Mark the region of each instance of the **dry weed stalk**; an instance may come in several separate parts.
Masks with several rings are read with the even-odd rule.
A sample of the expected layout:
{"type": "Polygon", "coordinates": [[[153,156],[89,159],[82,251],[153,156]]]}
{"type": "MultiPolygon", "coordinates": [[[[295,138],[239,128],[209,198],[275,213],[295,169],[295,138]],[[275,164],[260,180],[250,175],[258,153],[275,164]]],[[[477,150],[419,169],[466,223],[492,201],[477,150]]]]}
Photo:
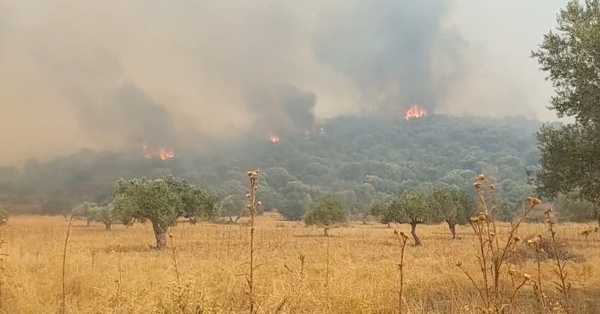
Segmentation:
{"type": "Polygon", "coordinates": [[[62,314],[66,313],[66,286],[65,282],[66,270],[66,259],[68,242],[70,235],[71,228],[74,217],[72,214],[68,222],[68,227],[65,240],[63,249],[62,264],[62,293],[61,312],[62,314]]]}
{"type": "Polygon", "coordinates": [[[562,299],[559,303],[565,312],[566,313],[571,313],[571,301],[570,294],[571,284],[566,280],[567,276],[567,273],[565,269],[567,259],[565,255],[566,251],[559,252],[559,242],[556,237],[556,232],[554,229],[554,223],[551,217],[552,209],[548,208],[544,212],[547,218],[545,222],[547,223],[551,238],[552,248],[554,250],[553,259],[555,266],[554,272],[560,280],[554,283],[558,292],[562,295],[562,299]]]}
{"type": "Polygon", "coordinates": [[[542,259],[541,255],[544,251],[540,244],[542,240],[541,234],[538,234],[537,236],[527,241],[527,244],[532,245],[534,248],[536,256],[537,276],[537,280],[533,282],[533,289],[535,298],[538,305],[538,311],[542,314],[546,312],[546,301],[545,303],[546,296],[543,291],[542,287],[541,270],[541,259],[542,259]]]}
{"type": "MultiPolygon", "coordinates": [[[[118,277],[115,281],[116,287],[116,292],[114,300],[113,314],[119,312],[121,301],[120,303],[121,296],[123,279],[122,278],[122,268],[121,257],[119,253],[118,258],[118,277]]],[[[119,243],[118,248],[120,245],[119,243]]]]}
{"type": "Polygon", "coordinates": [[[176,281],[179,286],[180,283],[180,277],[178,268],[177,257],[176,247],[174,237],[172,233],[169,233],[169,238],[171,239],[172,251],[172,255],[174,266],[176,277],[176,281]]]}
{"type": "MultiPolygon", "coordinates": [[[[517,281],[513,278],[513,291],[507,296],[503,295],[501,290],[500,277],[503,268],[511,251],[513,251],[520,239],[516,234],[518,228],[535,206],[541,204],[540,199],[528,197],[528,205],[520,217],[511,224],[508,236],[505,240],[500,240],[499,231],[495,223],[495,215],[499,207],[497,200],[495,186],[487,182],[484,175],[480,173],[474,185],[481,203],[482,210],[477,216],[470,218],[470,224],[477,237],[479,246],[478,251],[479,270],[482,276],[483,282],[479,285],[472,275],[467,272],[460,261],[456,264],[465,274],[479,293],[483,306],[476,308],[485,313],[503,313],[506,308],[512,309],[512,304],[518,292],[529,279],[530,275],[524,275],[517,286],[517,281]],[[491,205],[488,203],[491,198],[491,205]]],[[[509,274],[513,277],[514,273],[509,269],[509,274]]]]}
{"type": "MultiPolygon", "coordinates": [[[[327,245],[326,256],[327,260],[326,265],[326,281],[325,286],[327,287],[329,286],[330,274],[330,238],[328,234],[327,235],[327,245]]],[[[329,228],[325,229],[328,230],[328,229],[329,228]]]]}
{"type": "Polygon", "coordinates": [[[398,302],[398,313],[401,314],[403,313],[403,298],[404,276],[404,255],[407,242],[409,238],[404,232],[399,232],[396,230],[394,230],[394,233],[397,237],[401,246],[401,251],[400,262],[398,265],[398,269],[400,280],[399,279],[398,302]]]}
{"type": "Polygon", "coordinates": [[[300,290],[304,283],[305,275],[305,270],[306,256],[301,252],[298,257],[300,263],[300,267],[298,271],[292,266],[287,265],[289,264],[284,264],[284,268],[291,274],[296,276],[291,278],[291,292],[287,295],[283,299],[277,309],[276,313],[283,311],[284,306],[294,295],[298,295],[302,292],[300,290]]]}
{"type": "Polygon", "coordinates": [[[588,237],[594,233],[598,233],[599,231],[599,227],[594,227],[585,230],[577,234],[580,236],[584,237],[587,242],[588,238],[588,237]]]}
{"type": "Polygon", "coordinates": [[[247,200],[247,207],[250,217],[250,249],[249,258],[250,270],[249,277],[247,278],[249,290],[248,294],[250,298],[250,314],[255,313],[255,304],[256,302],[254,296],[254,272],[255,268],[254,263],[254,236],[255,230],[254,221],[258,206],[262,204],[256,201],[256,197],[258,192],[259,170],[246,172],[250,180],[250,193],[246,194],[247,200]]]}
{"type": "MultiPolygon", "coordinates": [[[[5,267],[4,265],[5,259],[8,255],[9,254],[3,252],[1,253],[0,254],[0,310],[4,310],[2,291],[4,287],[4,281],[5,275],[4,273],[5,267]]],[[[2,238],[0,238],[0,250],[7,242],[2,238]]]]}

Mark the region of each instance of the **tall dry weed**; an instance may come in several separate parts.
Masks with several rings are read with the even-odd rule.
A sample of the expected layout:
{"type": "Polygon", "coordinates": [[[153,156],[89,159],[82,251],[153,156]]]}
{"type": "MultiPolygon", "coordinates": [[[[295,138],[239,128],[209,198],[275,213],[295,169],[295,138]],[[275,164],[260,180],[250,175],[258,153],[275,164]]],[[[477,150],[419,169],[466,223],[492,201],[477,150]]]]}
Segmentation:
{"type": "Polygon", "coordinates": [[[257,305],[254,293],[254,273],[255,269],[254,262],[254,258],[255,216],[257,212],[257,208],[261,205],[256,199],[258,191],[259,170],[247,172],[250,182],[250,191],[247,195],[247,207],[250,217],[249,226],[250,224],[250,233],[249,270],[249,274],[247,280],[249,289],[248,293],[250,300],[250,304],[249,308],[250,314],[255,314],[255,305],[257,305]]]}
{"type": "Polygon", "coordinates": [[[401,314],[403,313],[403,300],[404,278],[404,257],[406,245],[409,238],[404,232],[399,232],[396,230],[394,230],[394,233],[397,237],[401,247],[400,262],[398,265],[399,280],[398,299],[398,313],[401,314]]]}
{"type": "Polygon", "coordinates": [[[63,248],[62,263],[62,296],[61,309],[61,313],[64,314],[66,313],[66,271],[67,255],[67,251],[68,243],[71,231],[72,223],[74,217],[72,214],[68,222],[68,227],[63,248]]]}
{"type": "Polygon", "coordinates": [[[4,311],[4,306],[3,301],[4,297],[2,292],[4,288],[5,272],[5,258],[9,255],[3,251],[2,250],[5,246],[7,242],[6,241],[3,237],[0,237],[0,311],[4,311]]]}
{"type": "Polygon", "coordinates": [[[568,251],[561,249],[554,228],[554,220],[550,218],[551,209],[545,210],[546,220],[551,238],[550,242],[544,240],[541,234],[526,240],[526,244],[534,247],[537,276],[532,280],[532,276],[528,274],[517,275],[516,270],[508,263],[517,253],[518,246],[522,241],[517,232],[522,223],[541,201],[533,196],[528,198],[524,210],[510,226],[506,236],[502,235],[495,222],[495,218],[499,208],[495,186],[487,181],[484,174],[480,174],[474,184],[481,204],[482,211],[474,217],[470,218],[469,222],[477,238],[478,244],[477,252],[478,268],[481,277],[479,281],[462,266],[462,262],[458,261],[457,265],[468,278],[477,291],[482,305],[476,308],[482,313],[512,313],[515,307],[515,299],[526,283],[532,281],[533,291],[537,304],[538,313],[549,313],[549,299],[544,290],[542,279],[542,254],[548,253],[544,250],[551,250],[556,266],[555,273],[559,279],[555,284],[557,290],[564,296],[561,305],[566,313],[570,313],[568,303],[569,298],[570,284],[566,282],[565,264],[568,259],[568,251]],[[504,269],[506,269],[512,284],[508,290],[502,285],[504,269]]]}

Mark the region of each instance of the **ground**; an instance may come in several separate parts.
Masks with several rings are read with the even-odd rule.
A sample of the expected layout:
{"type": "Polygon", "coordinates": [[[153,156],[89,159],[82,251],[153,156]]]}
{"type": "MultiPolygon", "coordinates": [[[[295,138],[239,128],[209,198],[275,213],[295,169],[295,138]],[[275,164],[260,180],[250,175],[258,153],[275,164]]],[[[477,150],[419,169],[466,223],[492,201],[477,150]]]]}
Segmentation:
{"type": "MultiPolygon", "coordinates": [[[[114,226],[112,231],[105,231],[101,223],[85,227],[86,222],[74,220],[67,248],[64,280],[66,313],[248,313],[247,281],[244,274],[248,274],[249,228],[243,225],[221,225],[201,223],[194,225],[183,223],[172,229],[168,250],[157,252],[151,248],[154,240],[150,225],[114,226]]],[[[329,238],[323,236],[323,229],[305,227],[300,223],[283,222],[267,215],[258,219],[256,230],[254,295],[259,313],[397,313],[400,247],[393,230],[410,232],[410,225],[398,225],[391,228],[375,223],[365,226],[357,222],[341,228],[331,228],[329,238]]],[[[0,236],[5,242],[0,250],[5,254],[1,270],[0,307],[4,313],[60,313],[63,296],[63,252],[68,223],[63,217],[16,216],[11,218],[8,225],[0,227],[0,236]]],[[[459,260],[478,280],[475,236],[468,226],[457,228],[459,239],[452,240],[446,225],[431,226],[419,226],[418,231],[424,243],[423,247],[407,246],[405,265],[404,313],[472,313],[479,302],[477,292],[455,265],[459,260]]],[[[581,224],[558,224],[556,228],[575,253],[582,254],[586,261],[582,263],[569,263],[567,267],[574,292],[579,301],[577,313],[600,313],[600,235],[585,240],[576,234],[590,226],[581,224]]],[[[515,313],[531,313],[535,302],[530,283],[522,291],[515,313]]],[[[521,227],[521,236],[547,232],[544,225],[530,224],[521,227]]],[[[542,263],[542,274],[550,291],[554,277],[551,263],[542,263]]],[[[519,271],[536,275],[537,264],[528,261],[519,271]]]]}

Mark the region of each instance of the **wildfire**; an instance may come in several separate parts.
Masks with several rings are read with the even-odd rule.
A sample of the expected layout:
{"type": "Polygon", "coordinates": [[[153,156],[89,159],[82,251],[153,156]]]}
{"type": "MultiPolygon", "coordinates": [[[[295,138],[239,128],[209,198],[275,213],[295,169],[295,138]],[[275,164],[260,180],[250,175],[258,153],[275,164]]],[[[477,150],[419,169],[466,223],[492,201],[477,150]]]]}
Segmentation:
{"type": "Polygon", "coordinates": [[[276,143],[280,142],[280,137],[279,137],[275,135],[270,135],[269,138],[272,143],[276,143]]]}
{"type": "Polygon", "coordinates": [[[167,160],[175,157],[175,155],[173,151],[169,149],[160,147],[157,151],[153,152],[148,152],[146,143],[143,146],[143,152],[145,157],[149,159],[153,158],[157,158],[161,160],[167,160]]]}
{"type": "Polygon", "coordinates": [[[408,121],[411,119],[419,118],[427,116],[427,111],[423,108],[416,104],[412,106],[406,111],[405,120],[408,121]]]}

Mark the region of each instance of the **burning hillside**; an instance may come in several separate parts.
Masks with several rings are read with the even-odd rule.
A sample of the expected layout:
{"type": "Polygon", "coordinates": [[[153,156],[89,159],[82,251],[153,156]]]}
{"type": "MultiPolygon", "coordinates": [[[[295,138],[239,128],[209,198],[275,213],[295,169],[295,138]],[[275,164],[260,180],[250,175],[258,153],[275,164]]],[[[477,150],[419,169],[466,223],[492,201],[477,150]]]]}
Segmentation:
{"type": "Polygon", "coordinates": [[[167,160],[175,157],[175,156],[174,152],[170,149],[161,147],[156,150],[152,151],[148,150],[148,146],[145,144],[143,146],[143,153],[146,158],[150,159],[154,159],[167,160]]]}
{"type": "Polygon", "coordinates": [[[427,116],[427,111],[419,105],[416,104],[412,106],[406,111],[405,118],[405,120],[408,121],[412,119],[421,118],[427,116]]]}
{"type": "Polygon", "coordinates": [[[270,134],[269,139],[272,143],[276,143],[280,142],[280,137],[275,135],[271,135],[270,134]]]}

